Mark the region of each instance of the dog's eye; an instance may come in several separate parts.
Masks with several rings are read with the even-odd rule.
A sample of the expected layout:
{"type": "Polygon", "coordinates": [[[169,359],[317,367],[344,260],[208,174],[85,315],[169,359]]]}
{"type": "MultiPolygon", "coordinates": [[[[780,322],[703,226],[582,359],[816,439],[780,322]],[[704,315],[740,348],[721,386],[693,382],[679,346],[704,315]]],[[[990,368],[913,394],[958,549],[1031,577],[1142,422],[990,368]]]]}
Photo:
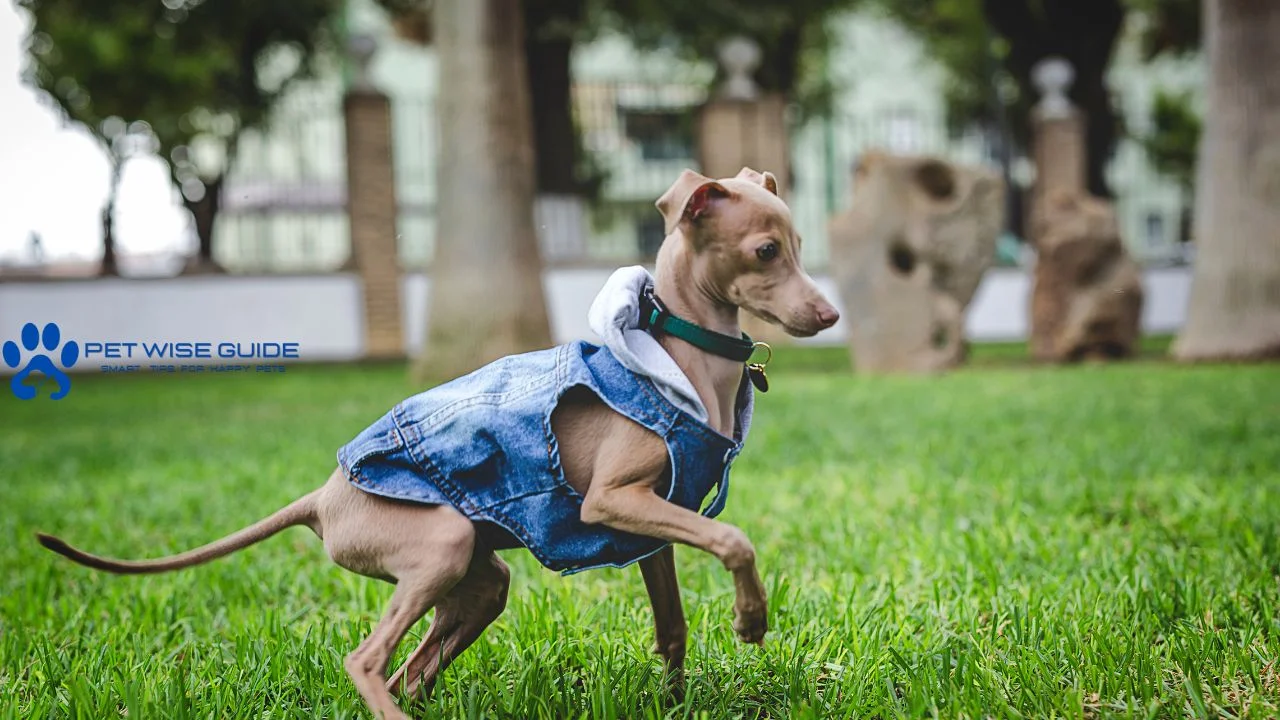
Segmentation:
{"type": "Polygon", "coordinates": [[[756,249],[756,255],[761,261],[768,262],[774,260],[778,255],[778,247],[776,243],[770,242],[756,249]]]}

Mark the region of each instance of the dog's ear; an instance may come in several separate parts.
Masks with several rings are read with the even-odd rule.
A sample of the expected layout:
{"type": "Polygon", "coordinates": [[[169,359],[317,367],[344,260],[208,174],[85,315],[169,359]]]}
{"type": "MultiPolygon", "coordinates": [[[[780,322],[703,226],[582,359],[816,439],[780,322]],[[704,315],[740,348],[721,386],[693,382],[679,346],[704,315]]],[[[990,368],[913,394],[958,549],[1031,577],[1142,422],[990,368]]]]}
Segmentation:
{"type": "Polygon", "coordinates": [[[760,173],[748,167],[743,167],[737,175],[735,179],[741,179],[761,185],[774,195],[778,195],[778,190],[776,177],[771,173],[767,171],[760,173]]]}
{"type": "Polygon", "coordinates": [[[664,218],[665,231],[668,235],[674,232],[682,219],[696,220],[710,211],[715,200],[723,199],[730,196],[729,191],[718,182],[686,168],[681,174],[674,184],[656,201],[655,205],[664,218]]]}
{"type": "Polygon", "coordinates": [[[771,173],[765,170],[762,174],[764,187],[770,192],[776,196],[778,195],[778,189],[776,177],[771,173]]]}

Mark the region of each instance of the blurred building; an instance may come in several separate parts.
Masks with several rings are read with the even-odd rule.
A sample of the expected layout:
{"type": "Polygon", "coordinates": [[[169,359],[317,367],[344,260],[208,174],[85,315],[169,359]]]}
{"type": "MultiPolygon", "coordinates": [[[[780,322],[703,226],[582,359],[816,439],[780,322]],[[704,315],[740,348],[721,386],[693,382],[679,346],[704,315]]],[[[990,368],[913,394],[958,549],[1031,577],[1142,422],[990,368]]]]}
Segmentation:
{"type": "MultiPolygon", "coordinates": [[[[692,113],[706,98],[713,65],[684,62],[664,52],[640,52],[622,37],[606,37],[579,48],[574,59],[574,98],[585,149],[606,174],[602,192],[583,221],[571,216],[568,226],[551,205],[540,207],[539,222],[543,245],[555,262],[612,265],[650,258],[662,236],[661,221],[651,204],[684,167],[696,167],[692,113]],[[584,227],[585,240],[568,251],[558,247],[572,227],[584,227]]],[[[830,71],[837,88],[834,114],[801,124],[793,133],[791,203],[810,267],[820,270],[826,261],[826,220],[848,202],[850,170],[861,151],[873,146],[897,151],[936,153],[959,161],[996,164],[991,139],[976,131],[956,135],[946,130],[941,71],[927,59],[919,42],[902,28],[872,15],[854,14],[839,20],[830,71]]],[[[218,260],[231,270],[308,273],[339,268],[348,258],[342,96],[353,71],[349,58],[333,58],[319,78],[297,88],[280,107],[269,129],[245,137],[225,191],[215,246],[218,260]]],[[[397,37],[386,15],[369,0],[351,0],[345,25],[349,33],[370,33],[379,45],[369,69],[377,87],[391,96],[398,209],[398,249],[404,268],[421,268],[429,262],[434,244],[435,154],[435,61],[432,50],[397,37]]],[[[1154,172],[1137,140],[1123,137],[1109,173],[1125,238],[1136,256],[1152,264],[1177,259],[1182,211],[1190,201],[1175,182],[1154,172]]],[[[1144,131],[1151,98],[1157,88],[1194,90],[1200,76],[1194,59],[1141,63],[1133,36],[1123,42],[1111,72],[1118,107],[1131,130],[1144,131]]],[[[1015,159],[1012,170],[1016,181],[1029,184],[1034,172],[1025,160],[1015,159]]]]}

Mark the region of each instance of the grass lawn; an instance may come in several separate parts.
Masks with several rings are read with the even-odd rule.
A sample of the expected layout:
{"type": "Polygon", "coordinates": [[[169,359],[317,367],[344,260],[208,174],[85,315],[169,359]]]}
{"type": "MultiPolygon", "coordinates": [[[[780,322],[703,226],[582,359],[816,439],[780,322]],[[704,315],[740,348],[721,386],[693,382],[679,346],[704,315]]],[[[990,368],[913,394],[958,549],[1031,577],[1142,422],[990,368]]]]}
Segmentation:
{"type": "MultiPolygon", "coordinates": [[[[934,379],[868,379],[846,374],[838,352],[782,350],[771,368],[773,391],[759,399],[755,430],[735,470],[726,518],[753,537],[770,597],[771,629],[764,649],[737,644],[731,631],[731,579],[715,560],[687,547],[676,550],[691,630],[688,701],[665,710],[645,593],[637,569],[593,571],[562,580],[519,552],[505,553],[515,576],[507,612],[443,677],[433,703],[413,709],[420,717],[922,717],[1278,716],[1280,701],[1280,367],[1183,367],[1145,362],[1112,367],[1026,368],[1003,361],[1013,353],[978,348],[973,369],[934,379]]],[[[336,569],[308,530],[295,529],[232,557],[178,574],[140,578],[112,577],[80,568],[37,547],[31,533],[43,529],[93,551],[129,557],[170,552],[200,544],[259,518],[325,480],[336,448],[413,389],[399,366],[295,368],[282,376],[78,377],[67,400],[22,402],[0,398],[0,718],[365,718],[341,661],[378,618],[392,588],[336,569]]]]}

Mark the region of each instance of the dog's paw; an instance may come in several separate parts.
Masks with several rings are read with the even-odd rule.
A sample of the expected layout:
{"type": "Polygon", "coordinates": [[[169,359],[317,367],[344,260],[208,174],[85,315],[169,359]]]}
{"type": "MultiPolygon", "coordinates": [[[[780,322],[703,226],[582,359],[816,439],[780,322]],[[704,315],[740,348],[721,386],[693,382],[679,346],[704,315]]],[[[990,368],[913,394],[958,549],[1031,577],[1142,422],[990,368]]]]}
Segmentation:
{"type": "Polygon", "coordinates": [[[758,603],[739,603],[735,605],[733,628],[739,640],[746,643],[763,645],[764,637],[768,629],[767,612],[767,605],[763,602],[758,603]]]}
{"type": "Polygon", "coordinates": [[[663,675],[663,683],[666,691],[664,700],[668,702],[668,706],[677,705],[684,702],[686,695],[686,689],[685,674],[682,668],[665,668],[663,675]]]}

